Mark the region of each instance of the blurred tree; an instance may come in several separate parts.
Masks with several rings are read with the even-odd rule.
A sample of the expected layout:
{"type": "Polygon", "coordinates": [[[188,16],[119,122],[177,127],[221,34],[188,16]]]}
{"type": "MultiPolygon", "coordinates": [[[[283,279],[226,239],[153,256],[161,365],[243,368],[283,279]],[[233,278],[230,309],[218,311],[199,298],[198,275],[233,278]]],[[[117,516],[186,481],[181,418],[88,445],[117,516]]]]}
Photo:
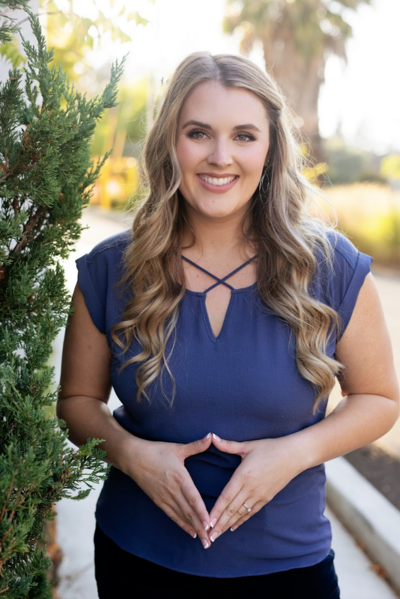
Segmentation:
{"type": "Polygon", "coordinates": [[[385,183],[385,180],[380,171],[381,156],[364,149],[346,144],[341,135],[337,135],[330,138],[323,140],[323,147],[326,160],[329,168],[327,172],[329,182],[334,185],[338,185],[349,184],[357,182],[368,182],[385,183]]]}
{"type": "MultiPolygon", "coordinates": [[[[54,62],[60,64],[72,82],[91,96],[100,92],[108,75],[109,63],[94,69],[90,64],[90,53],[99,51],[111,43],[127,43],[131,40],[132,24],[146,26],[148,22],[136,8],[137,2],[126,3],[125,0],[86,0],[80,5],[75,0],[40,0],[41,12],[47,15],[46,34],[48,46],[54,48],[54,62]]],[[[98,156],[114,148],[111,162],[123,156],[125,145],[130,146],[130,154],[136,156],[138,145],[146,133],[146,122],[145,118],[148,83],[142,82],[134,85],[133,90],[127,85],[120,87],[120,104],[103,116],[96,129],[92,147],[93,155],[98,156]]],[[[154,4],[155,0],[144,0],[149,4],[154,4]]]]}
{"type": "Polygon", "coordinates": [[[387,156],[382,159],[380,168],[381,174],[393,187],[400,188],[400,154],[392,154],[387,156]]]}
{"type": "Polygon", "coordinates": [[[110,148],[114,147],[113,156],[119,157],[125,155],[139,157],[141,143],[146,134],[147,128],[147,106],[149,90],[148,80],[145,78],[137,81],[131,85],[123,84],[119,87],[119,102],[118,106],[108,111],[108,115],[99,122],[94,135],[92,147],[92,151],[94,155],[99,155],[107,152],[110,148]]]}
{"type": "MultiPolygon", "coordinates": [[[[77,82],[82,75],[89,67],[85,59],[90,51],[101,49],[103,43],[111,40],[123,43],[131,41],[131,35],[126,32],[126,25],[132,21],[138,25],[145,25],[149,22],[135,10],[127,10],[127,3],[114,0],[99,2],[95,0],[86,0],[80,7],[72,0],[40,0],[41,12],[47,14],[47,40],[49,47],[54,48],[54,61],[61,64],[70,81],[77,82]],[[92,15],[89,17],[81,14],[92,15]]],[[[151,3],[155,0],[146,0],[151,3]]]]}
{"type": "MultiPolygon", "coordinates": [[[[127,31],[131,22],[144,26],[149,22],[136,10],[127,10],[126,3],[121,0],[108,0],[100,2],[96,0],[87,0],[79,6],[72,0],[39,0],[40,15],[46,17],[46,35],[48,46],[54,49],[54,62],[60,64],[71,82],[78,83],[83,74],[91,68],[86,61],[87,56],[90,51],[101,49],[104,43],[111,41],[124,43],[132,40],[131,35],[127,31]]],[[[0,54],[6,57],[14,67],[18,66],[25,60],[17,38],[12,35],[20,23],[10,22],[11,28],[6,38],[0,40],[0,54]]],[[[30,0],[11,0],[3,3],[4,7],[2,14],[10,19],[13,9],[22,8],[31,4],[30,0]]],[[[153,4],[155,0],[146,0],[153,4]]],[[[99,87],[104,84],[101,80],[99,87]]]]}
{"type": "Polygon", "coordinates": [[[241,52],[248,54],[256,41],[261,41],[267,70],[271,72],[287,97],[292,107],[300,118],[298,123],[312,147],[310,153],[317,162],[323,160],[324,155],[319,131],[318,116],[318,98],[321,85],[324,81],[325,64],[329,55],[334,54],[346,61],[346,41],[352,36],[352,28],[348,20],[349,14],[362,4],[370,4],[370,0],[227,0],[226,14],[223,27],[226,32],[241,31],[241,52]]]}

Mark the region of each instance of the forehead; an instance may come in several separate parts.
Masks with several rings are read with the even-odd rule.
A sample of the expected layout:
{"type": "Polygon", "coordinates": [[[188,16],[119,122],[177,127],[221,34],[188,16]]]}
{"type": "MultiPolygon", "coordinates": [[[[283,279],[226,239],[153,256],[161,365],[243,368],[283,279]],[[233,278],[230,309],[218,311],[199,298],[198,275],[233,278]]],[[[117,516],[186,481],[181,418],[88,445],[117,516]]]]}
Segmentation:
{"type": "Polygon", "coordinates": [[[258,126],[268,126],[268,118],[266,109],[260,99],[252,92],[243,88],[226,87],[215,81],[207,81],[198,85],[187,97],[181,109],[179,121],[180,126],[183,126],[186,121],[191,119],[204,122],[210,124],[215,123],[232,122],[232,126],[242,123],[252,123],[258,126]]]}

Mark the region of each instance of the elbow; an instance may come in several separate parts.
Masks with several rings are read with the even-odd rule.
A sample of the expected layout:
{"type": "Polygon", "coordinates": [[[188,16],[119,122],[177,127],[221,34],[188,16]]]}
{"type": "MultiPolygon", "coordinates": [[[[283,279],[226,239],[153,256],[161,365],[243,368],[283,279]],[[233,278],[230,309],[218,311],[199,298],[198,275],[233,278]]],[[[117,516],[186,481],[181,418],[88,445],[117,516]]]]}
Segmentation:
{"type": "Polygon", "coordinates": [[[66,401],[59,395],[56,403],[55,410],[57,418],[64,420],[65,420],[65,407],[66,401]]]}
{"type": "Polygon", "coordinates": [[[395,412],[393,424],[394,425],[398,419],[400,415],[400,398],[399,389],[397,393],[397,394],[393,401],[394,405],[394,412],[395,412]]]}
{"type": "Polygon", "coordinates": [[[397,388],[395,392],[391,396],[387,398],[388,400],[388,427],[385,433],[390,431],[398,420],[400,413],[400,406],[399,389],[397,388]]]}
{"type": "Polygon", "coordinates": [[[55,410],[57,418],[63,420],[64,420],[63,414],[63,410],[61,406],[61,402],[59,401],[57,401],[56,406],[56,410],[55,410]]]}

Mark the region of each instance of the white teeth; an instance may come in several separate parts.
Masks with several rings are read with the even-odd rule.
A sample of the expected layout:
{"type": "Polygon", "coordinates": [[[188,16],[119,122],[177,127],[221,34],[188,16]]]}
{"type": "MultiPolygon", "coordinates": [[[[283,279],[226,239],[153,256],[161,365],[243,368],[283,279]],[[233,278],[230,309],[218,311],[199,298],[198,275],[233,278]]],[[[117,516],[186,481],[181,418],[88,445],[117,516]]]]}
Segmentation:
{"type": "Polygon", "coordinates": [[[221,186],[227,184],[231,182],[236,178],[235,176],[223,178],[217,178],[200,175],[200,178],[204,181],[210,184],[217,186],[221,186]]]}

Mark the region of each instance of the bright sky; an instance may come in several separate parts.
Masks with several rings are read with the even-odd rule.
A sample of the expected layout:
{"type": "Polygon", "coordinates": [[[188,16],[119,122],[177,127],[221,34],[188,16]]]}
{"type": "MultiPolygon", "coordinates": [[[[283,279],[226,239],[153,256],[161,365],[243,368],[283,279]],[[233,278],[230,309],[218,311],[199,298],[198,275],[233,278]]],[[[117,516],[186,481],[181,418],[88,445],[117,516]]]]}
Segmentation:
{"type": "MultiPolygon", "coordinates": [[[[400,17],[400,0],[371,0],[373,6],[362,6],[356,15],[351,15],[355,35],[348,45],[348,67],[336,58],[329,59],[326,70],[326,82],[321,92],[319,109],[321,132],[323,136],[333,135],[340,121],[343,134],[347,141],[378,152],[400,151],[400,88],[399,81],[400,37],[399,33],[400,17]]],[[[167,79],[178,63],[190,52],[201,50],[238,53],[238,37],[223,36],[221,29],[225,0],[156,0],[154,5],[142,0],[133,0],[129,4],[130,10],[139,10],[140,14],[150,20],[150,24],[145,27],[130,24],[133,42],[122,47],[108,48],[102,52],[96,51],[96,63],[108,62],[111,54],[119,58],[128,48],[130,53],[125,73],[134,80],[149,72],[153,73],[156,88],[167,79]]],[[[254,51],[251,57],[260,67],[264,65],[261,50],[254,51]]],[[[97,0],[98,5],[108,4],[110,0],[97,0]]],[[[123,0],[116,0],[114,4],[127,5],[123,0]]]]}

